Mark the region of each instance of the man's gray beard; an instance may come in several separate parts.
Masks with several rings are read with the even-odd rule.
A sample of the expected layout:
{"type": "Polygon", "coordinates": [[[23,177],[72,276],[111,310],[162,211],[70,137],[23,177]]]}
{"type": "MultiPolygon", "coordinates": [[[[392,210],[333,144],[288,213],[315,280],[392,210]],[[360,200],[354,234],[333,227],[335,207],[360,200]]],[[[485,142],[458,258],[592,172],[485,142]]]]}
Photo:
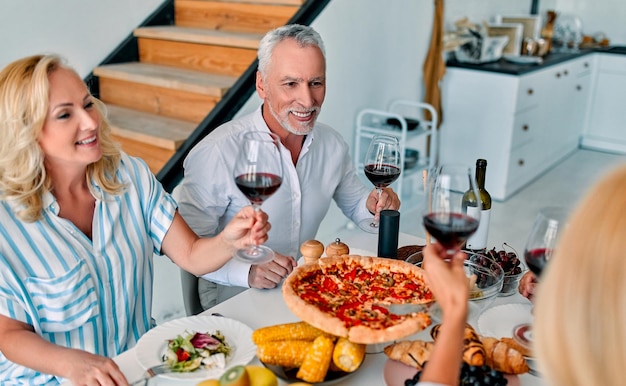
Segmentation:
{"type": "Polygon", "coordinates": [[[292,126],[288,120],[288,117],[284,119],[281,119],[270,104],[268,104],[269,110],[272,115],[281,125],[285,129],[292,134],[297,135],[307,135],[311,132],[313,128],[318,114],[320,110],[319,108],[315,108],[316,115],[315,119],[311,123],[310,127],[305,128],[306,131],[298,130],[292,126]]]}

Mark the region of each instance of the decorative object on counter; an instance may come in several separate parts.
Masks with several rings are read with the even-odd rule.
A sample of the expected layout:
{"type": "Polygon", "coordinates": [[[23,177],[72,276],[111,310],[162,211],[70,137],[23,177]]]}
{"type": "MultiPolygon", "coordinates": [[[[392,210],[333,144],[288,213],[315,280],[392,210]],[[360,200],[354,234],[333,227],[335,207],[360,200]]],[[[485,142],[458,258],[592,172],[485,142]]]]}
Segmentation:
{"type": "Polygon", "coordinates": [[[348,255],[350,252],[349,246],[342,242],[341,242],[340,238],[336,238],[335,241],[327,245],[326,250],[326,257],[340,256],[344,255],[348,255]]]}
{"type": "Polygon", "coordinates": [[[501,36],[507,36],[509,39],[503,50],[503,55],[520,55],[522,49],[523,29],[523,25],[520,23],[507,23],[503,24],[487,24],[487,32],[490,37],[501,36]]]}
{"type": "Polygon", "coordinates": [[[324,246],[320,241],[316,240],[308,240],[303,242],[300,248],[301,253],[305,263],[307,264],[312,263],[316,263],[320,257],[321,257],[325,250],[324,246]]]}
{"type": "Polygon", "coordinates": [[[495,19],[497,23],[519,23],[523,25],[523,39],[529,38],[534,40],[540,37],[541,23],[541,16],[537,15],[497,15],[495,19]]]}
{"type": "Polygon", "coordinates": [[[397,258],[398,239],[399,235],[400,212],[395,210],[384,210],[380,212],[380,228],[378,240],[378,256],[388,258],[397,258]]]}
{"type": "Polygon", "coordinates": [[[555,51],[562,52],[572,52],[574,53],[579,52],[579,47],[583,40],[583,35],[582,22],[580,18],[571,14],[561,14],[555,22],[554,29],[553,41],[552,43],[555,51]]]}
{"type": "Polygon", "coordinates": [[[542,29],[541,33],[541,37],[546,41],[548,46],[547,53],[549,53],[552,49],[552,41],[554,33],[554,25],[557,17],[557,13],[552,10],[548,10],[546,14],[546,20],[542,29]]]}
{"type": "Polygon", "coordinates": [[[502,56],[503,50],[509,40],[509,36],[499,36],[489,37],[484,27],[479,29],[468,29],[472,39],[466,43],[458,47],[455,51],[455,56],[458,61],[466,63],[485,63],[499,60],[502,56]]]}

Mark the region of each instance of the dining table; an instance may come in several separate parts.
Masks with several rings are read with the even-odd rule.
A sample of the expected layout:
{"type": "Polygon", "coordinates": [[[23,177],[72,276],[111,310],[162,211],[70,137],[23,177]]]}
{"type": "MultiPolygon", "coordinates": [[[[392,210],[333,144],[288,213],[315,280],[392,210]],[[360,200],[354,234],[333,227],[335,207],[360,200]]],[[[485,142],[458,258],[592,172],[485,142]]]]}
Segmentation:
{"type": "MultiPolygon", "coordinates": [[[[284,301],[280,285],[273,289],[249,289],[206,310],[199,315],[217,315],[236,320],[248,326],[253,330],[266,326],[299,321],[298,317],[292,313],[284,301]]],[[[369,349],[359,370],[331,383],[334,385],[389,386],[385,379],[385,371],[393,371],[387,368],[390,361],[382,351],[369,349]]],[[[337,232],[336,237],[349,246],[352,253],[361,254],[368,253],[373,256],[377,255],[378,235],[364,232],[357,228],[346,228],[337,232]]],[[[142,378],[145,372],[136,356],[136,346],[113,358],[127,378],[130,383],[142,378]]],[[[158,376],[149,380],[147,386],[195,385],[200,382],[196,380],[173,379],[158,376]]],[[[525,373],[518,376],[513,383],[522,386],[545,386],[544,379],[529,373],[525,373]]],[[[518,294],[504,297],[497,297],[489,307],[494,307],[505,304],[531,304],[528,300],[518,294]]],[[[419,237],[401,232],[398,237],[398,246],[413,245],[425,245],[424,240],[419,237]]],[[[430,340],[429,328],[404,339],[415,339],[430,340]]],[[[469,317],[468,323],[475,326],[477,315],[469,317]]],[[[249,364],[261,365],[259,359],[255,356],[249,364]]],[[[318,240],[326,245],[334,240],[318,240]]],[[[288,385],[287,381],[279,380],[279,385],[288,385]]]]}

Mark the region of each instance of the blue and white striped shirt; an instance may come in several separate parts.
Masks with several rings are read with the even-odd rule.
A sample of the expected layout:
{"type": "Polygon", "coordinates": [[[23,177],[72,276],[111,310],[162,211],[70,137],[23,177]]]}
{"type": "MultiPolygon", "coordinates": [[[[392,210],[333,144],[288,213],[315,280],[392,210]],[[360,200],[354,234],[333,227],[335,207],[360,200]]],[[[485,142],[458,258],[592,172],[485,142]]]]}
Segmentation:
{"type": "MultiPolygon", "coordinates": [[[[91,240],[69,221],[58,216],[59,206],[52,194],[48,193],[44,198],[43,218],[33,223],[23,222],[15,216],[10,202],[0,201],[0,314],[32,325],[36,333],[53,343],[111,357],[117,355],[135,345],[138,340],[151,326],[151,317],[153,274],[153,253],[160,253],[162,241],[174,218],[176,203],[162,187],[143,161],[123,154],[118,176],[127,186],[121,195],[106,194],[94,184],[97,191],[91,240]]],[[[0,352],[0,385],[26,384],[58,384],[63,380],[11,363],[0,352]]]]}

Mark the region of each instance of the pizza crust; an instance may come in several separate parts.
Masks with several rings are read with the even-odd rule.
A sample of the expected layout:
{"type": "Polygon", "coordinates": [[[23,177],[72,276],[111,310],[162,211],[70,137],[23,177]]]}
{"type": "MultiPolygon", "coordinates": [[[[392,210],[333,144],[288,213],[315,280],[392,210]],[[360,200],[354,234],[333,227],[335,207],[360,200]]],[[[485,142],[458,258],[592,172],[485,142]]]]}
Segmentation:
{"type": "MultiPolygon", "coordinates": [[[[317,271],[321,274],[327,270],[340,266],[360,266],[369,271],[380,273],[402,273],[425,283],[422,269],[404,261],[374,257],[353,255],[340,256],[321,258],[318,262],[303,265],[296,268],[285,280],[282,287],[283,296],[287,305],[294,314],[308,323],[326,332],[336,336],[345,337],[355,343],[369,344],[387,342],[403,338],[421,331],[431,324],[430,316],[424,313],[414,313],[399,322],[388,327],[377,328],[364,325],[356,325],[348,327],[341,319],[323,310],[301,298],[294,288],[295,284],[299,279],[317,271]]],[[[431,299],[424,299],[425,303],[431,299]]]]}

